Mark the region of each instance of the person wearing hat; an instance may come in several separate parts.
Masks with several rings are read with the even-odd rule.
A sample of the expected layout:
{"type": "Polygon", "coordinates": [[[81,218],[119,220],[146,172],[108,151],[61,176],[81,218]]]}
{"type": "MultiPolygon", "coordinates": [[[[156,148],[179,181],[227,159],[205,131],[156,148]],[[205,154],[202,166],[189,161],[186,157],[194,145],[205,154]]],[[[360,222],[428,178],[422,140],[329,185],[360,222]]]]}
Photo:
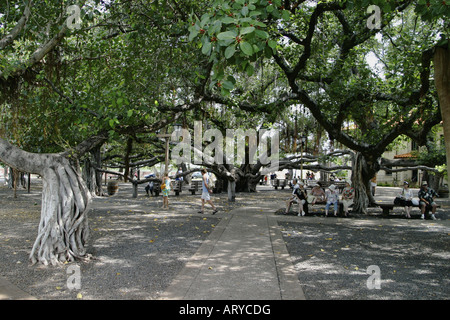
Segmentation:
{"type": "Polygon", "coordinates": [[[344,214],[347,218],[348,214],[349,206],[353,204],[354,194],[355,194],[354,189],[351,185],[351,182],[347,180],[345,182],[345,187],[342,192],[342,198],[344,213],[344,214]]]}
{"type": "Polygon", "coordinates": [[[330,185],[326,192],[326,199],[327,201],[325,209],[325,216],[328,216],[328,212],[331,205],[335,206],[334,207],[334,216],[337,216],[338,206],[338,194],[336,190],[336,186],[333,184],[331,185],[330,185]]]}
{"type": "Polygon", "coordinates": [[[412,208],[413,202],[412,204],[413,193],[411,189],[409,189],[409,183],[406,181],[404,181],[403,186],[401,193],[397,196],[400,200],[401,204],[405,207],[405,214],[406,218],[411,218],[410,213],[412,208]]]}
{"type": "Polygon", "coordinates": [[[308,198],[308,202],[312,204],[313,205],[316,203],[321,203],[325,202],[326,197],[325,192],[318,183],[315,183],[308,198]]]}
{"type": "Polygon", "coordinates": [[[425,219],[425,212],[426,208],[431,209],[432,211],[431,218],[436,221],[435,214],[436,208],[437,206],[434,200],[438,195],[433,189],[428,187],[427,181],[423,181],[420,189],[418,193],[419,201],[419,205],[421,210],[422,216],[421,214],[421,219],[425,219]]]}
{"type": "Polygon", "coordinates": [[[307,206],[307,197],[303,182],[297,183],[297,179],[293,179],[293,191],[291,197],[286,201],[287,205],[285,214],[289,213],[292,203],[297,202],[298,202],[299,206],[298,216],[304,216],[305,212],[303,207],[306,203],[307,206]]]}

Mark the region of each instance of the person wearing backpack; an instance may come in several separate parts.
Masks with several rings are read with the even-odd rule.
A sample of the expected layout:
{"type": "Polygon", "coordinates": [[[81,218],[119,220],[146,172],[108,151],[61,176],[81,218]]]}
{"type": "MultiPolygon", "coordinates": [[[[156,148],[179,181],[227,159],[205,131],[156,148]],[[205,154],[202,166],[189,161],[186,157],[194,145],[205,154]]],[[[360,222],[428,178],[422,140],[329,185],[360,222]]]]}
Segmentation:
{"type": "Polygon", "coordinates": [[[211,206],[213,210],[212,214],[214,215],[218,211],[216,207],[214,205],[210,197],[210,193],[214,192],[210,186],[210,180],[208,176],[207,175],[207,170],[203,168],[201,172],[202,176],[202,193],[201,198],[202,202],[201,211],[198,212],[204,214],[204,208],[205,202],[208,202],[211,206]]]}

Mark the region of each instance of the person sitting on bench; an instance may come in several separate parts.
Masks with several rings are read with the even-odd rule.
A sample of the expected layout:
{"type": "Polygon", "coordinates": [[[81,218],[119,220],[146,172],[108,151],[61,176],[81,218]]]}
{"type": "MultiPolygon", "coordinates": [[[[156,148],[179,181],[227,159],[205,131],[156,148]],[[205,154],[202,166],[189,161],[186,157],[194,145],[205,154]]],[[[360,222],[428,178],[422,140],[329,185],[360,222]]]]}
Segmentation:
{"type": "Polygon", "coordinates": [[[338,206],[338,195],[336,191],[336,187],[333,183],[332,185],[330,185],[326,192],[326,197],[327,201],[325,211],[325,216],[328,216],[328,212],[331,205],[333,205],[334,209],[334,216],[337,216],[338,206]]]}
{"type": "Polygon", "coordinates": [[[297,184],[297,179],[293,179],[293,191],[291,197],[286,201],[287,205],[287,206],[285,214],[289,214],[290,208],[293,202],[298,202],[299,206],[298,216],[304,216],[305,212],[303,208],[304,205],[307,205],[307,197],[306,192],[304,188],[304,185],[301,181],[300,184],[297,184]]]}
{"type": "Polygon", "coordinates": [[[401,193],[397,195],[396,199],[394,201],[395,204],[398,204],[404,206],[405,210],[405,214],[406,218],[411,218],[410,214],[413,204],[412,202],[413,196],[412,190],[409,189],[409,183],[405,180],[403,186],[401,193]]]}
{"type": "Polygon", "coordinates": [[[351,182],[347,180],[345,182],[345,187],[342,192],[342,199],[344,214],[344,216],[348,216],[349,207],[353,204],[355,192],[354,188],[351,186],[351,182]]]}
{"type": "Polygon", "coordinates": [[[326,197],[325,192],[318,183],[315,183],[311,191],[308,201],[309,202],[313,205],[317,203],[325,203],[326,201],[326,197]]]}
{"type": "Polygon", "coordinates": [[[433,189],[428,187],[427,181],[423,181],[422,185],[418,193],[419,201],[419,207],[420,205],[422,216],[421,214],[421,219],[425,219],[425,210],[427,209],[432,209],[431,218],[436,221],[435,213],[437,205],[434,201],[434,199],[439,196],[438,195],[433,189]]]}

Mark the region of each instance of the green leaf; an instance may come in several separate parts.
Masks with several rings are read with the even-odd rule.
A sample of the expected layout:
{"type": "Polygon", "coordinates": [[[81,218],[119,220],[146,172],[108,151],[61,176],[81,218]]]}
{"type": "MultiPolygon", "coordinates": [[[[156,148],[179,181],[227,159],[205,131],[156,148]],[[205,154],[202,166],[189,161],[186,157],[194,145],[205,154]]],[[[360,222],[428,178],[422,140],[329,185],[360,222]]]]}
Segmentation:
{"type": "Polygon", "coordinates": [[[200,26],[201,27],[203,28],[209,21],[210,19],[209,15],[205,14],[204,14],[201,19],[200,26]]]}
{"type": "Polygon", "coordinates": [[[269,38],[269,34],[266,32],[262,30],[257,29],[256,31],[255,29],[255,33],[259,38],[263,39],[267,39],[269,38]]]}
{"type": "Polygon", "coordinates": [[[253,65],[249,64],[246,68],[246,72],[248,76],[252,76],[254,73],[254,69],[253,65]]]}
{"type": "Polygon", "coordinates": [[[242,17],[243,16],[247,16],[249,12],[249,10],[248,6],[244,6],[241,10],[242,17]]]}
{"type": "Polygon", "coordinates": [[[236,46],[234,45],[235,44],[228,46],[226,50],[225,51],[225,58],[227,59],[231,58],[234,54],[236,50],[236,46]]]}
{"type": "Polygon", "coordinates": [[[196,30],[192,31],[191,30],[189,37],[189,41],[191,41],[200,33],[196,30]]]}
{"type": "Polygon", "coordinates": [[[234,88],[234,84],[230,81],[225,81],[222,83],[222,87],[227,90],[232,90],[234,88]]]}
{"type": "Polygon", "coordinates": [[[262,14],[262,13],[261,11],[255,10],[256,11],[251,11],[249,15],[251,17],[257,16],[262,14]]]}
{"type": "Polygon", "coordinates": [[[225,31],[227,32],[222,32],[217,35],[217,38],[220,40],[226,40],[235,39],[237,37],[237,33],[234,31],[225,31]]]}
{"type": "Polygon", "coordinates": [[[234,86],[236,83],[236,79],[232,76],[230,74],[227,78],[227,80],[233,83],[234,86]]]}
{"type": "Polygon", "coordinates": [[[255,27],[245,27],[240,29],[240,33],[241,35],[248,34],[254,31],[255,31],[255,27]]]}
{"type": "Polygon", "coordinates": [[[221,21],[226,24],[235,24],[236,22],[236,20],[234,18],[230,17],[226,16],[228,17],[221,18],[221,21]]]}
{"type": "Polygon", "coordinates": [[[204,45],[203,43],[202,49],[202,53],[206,55],[209,55],[211,50],[212,46],[211,42],[207,41],[204,45]]]}
{"type": "Polygon", "coordinates": [[[240,48],[244,54],[245,54],[249,56],[253,54],[253,48],[251,44],[247,42],[243,41],[245,42],[240,42],[240,48]]]}
{"type": "Polygon", "coordinates": [[[268,43],[269,47],[273,48],[272,49],[276,48],[277,44],[278,43],[274,40],[269,40],[268,43]]]}
{"type": "Polygon", "coordinates": [[[221,94],[224,96],[228,96],[230,95],[230,91],[222,87],[221,90],[221,94]]]}

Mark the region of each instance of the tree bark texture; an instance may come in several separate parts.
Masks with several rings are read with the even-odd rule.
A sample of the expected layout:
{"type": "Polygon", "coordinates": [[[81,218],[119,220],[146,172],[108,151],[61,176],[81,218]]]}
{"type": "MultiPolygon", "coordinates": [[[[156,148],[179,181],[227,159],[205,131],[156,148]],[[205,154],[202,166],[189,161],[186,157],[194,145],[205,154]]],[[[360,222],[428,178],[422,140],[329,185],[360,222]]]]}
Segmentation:
{"type": "Polygon", "coordinates": [[[77,258],[84,258],[86,254],[85,246],[89,233],[87,215],[89,208],[91,196],[79,172],[63,154],[36,154],[23,151],[0,138],[0,159],[9,165],[20,170],[41,175],[43,180],[41,218],[38,229],[38,234],[30,254],[30,259],[33,264],[38,262],[46,265],[50,264],[55,265],[69,261],[73,261],[77,258]]]}
{"type": "Polygon", "coordinates": [[[437,89],[442,117],[447,161],[447,182],[450,187],[450,174],[450,53],[449,44],[445,47],[436,47],[434,57],[434,72],[435,84],[437,89]]]}
{"type": "Polygon", "coordinates": [[[352,185],[355,191],[355,195],[353,207],[353,212],[367,213],[367,209],[370,204],[375,202],[374,198],[371,192],[371,180],[375,175],[378,170],[376,167],[378,163],[368,161],[362,154],[358,152],[354,156],[352,172],[352,185]]]}

